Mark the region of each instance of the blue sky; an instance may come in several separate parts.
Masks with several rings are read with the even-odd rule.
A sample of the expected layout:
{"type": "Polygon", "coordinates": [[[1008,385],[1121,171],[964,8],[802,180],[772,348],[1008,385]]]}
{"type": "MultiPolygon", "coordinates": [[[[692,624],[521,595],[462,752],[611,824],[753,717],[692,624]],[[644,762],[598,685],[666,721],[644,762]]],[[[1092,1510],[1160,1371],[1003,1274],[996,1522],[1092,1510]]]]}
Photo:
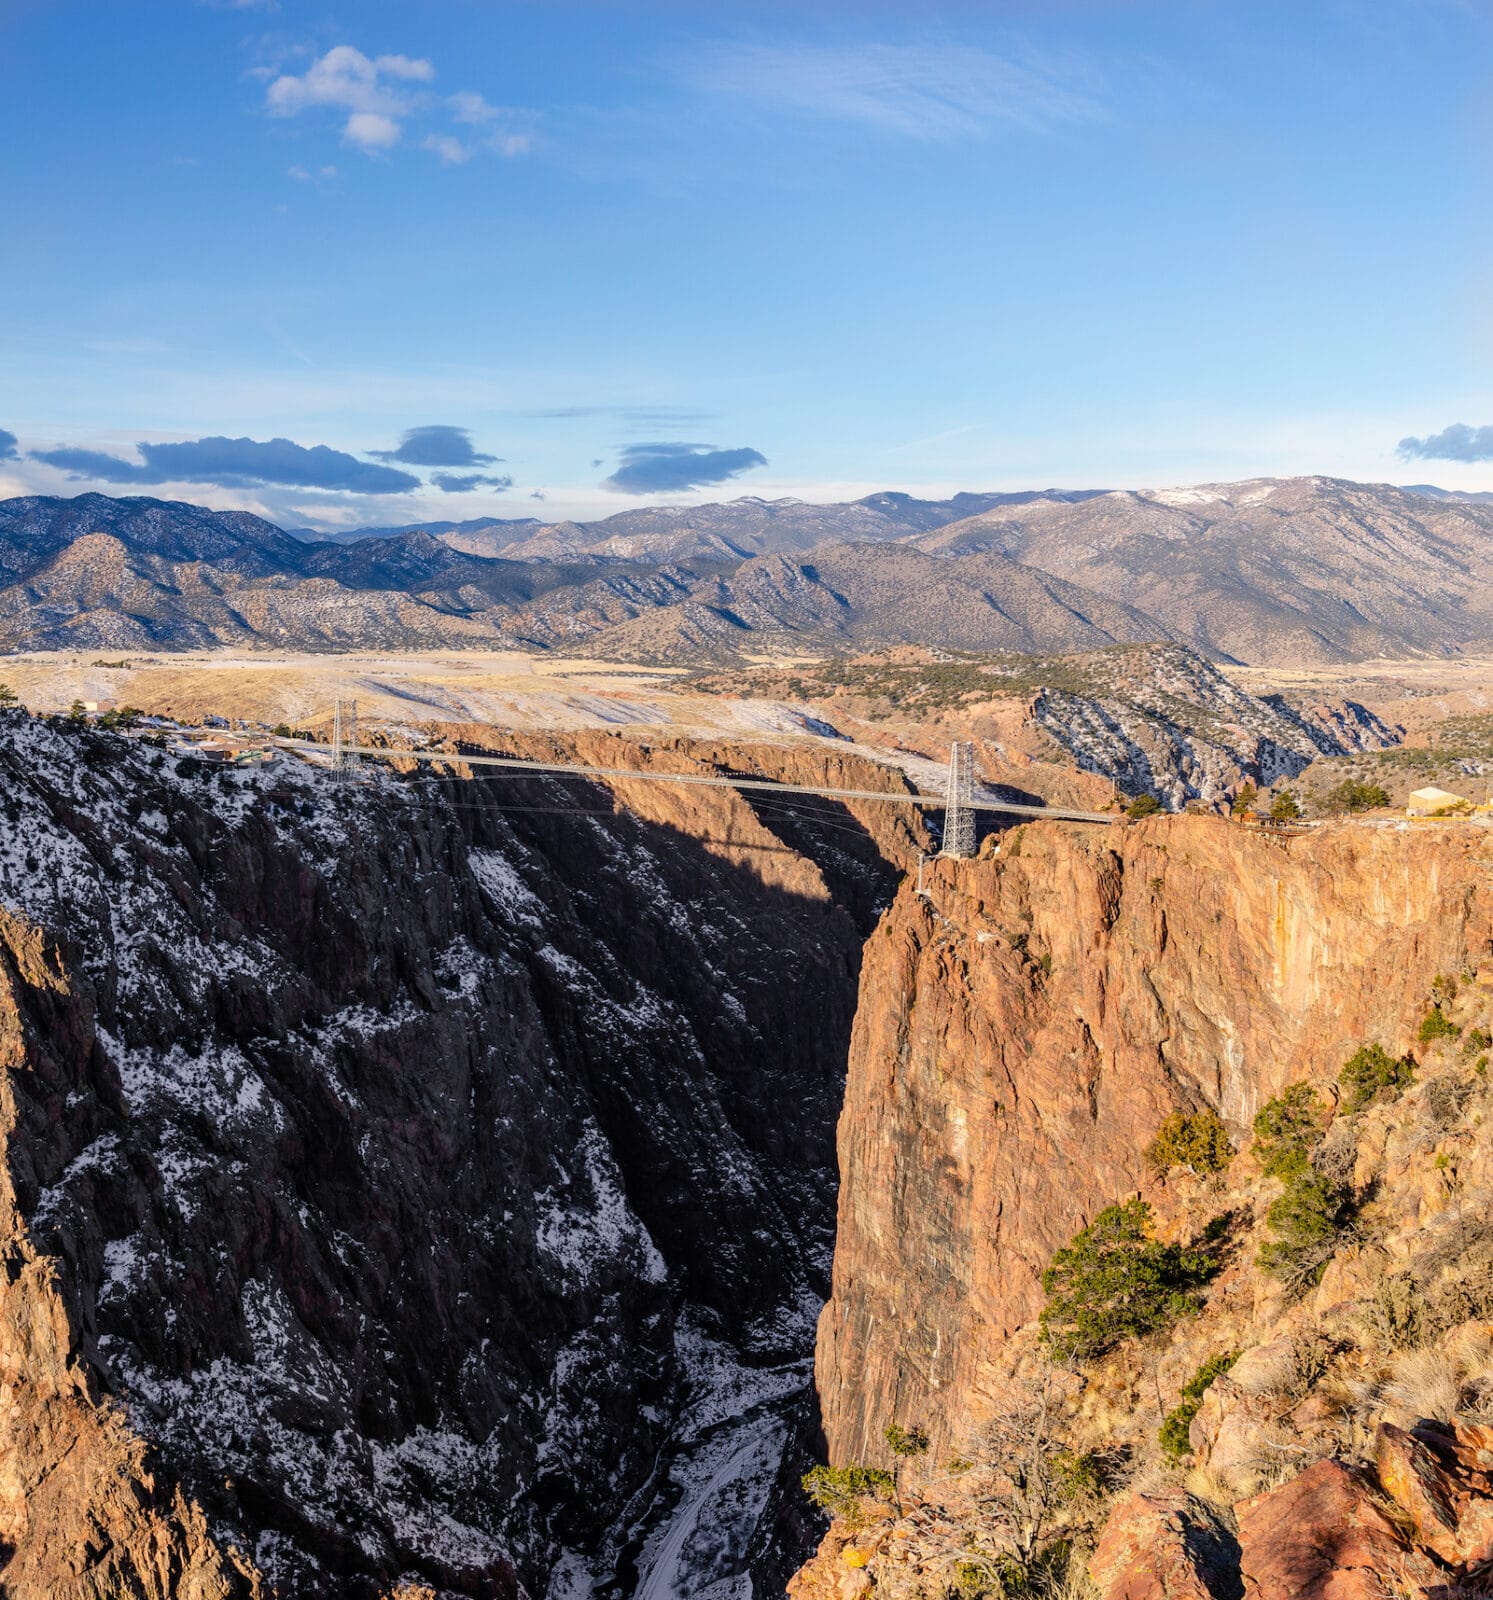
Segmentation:
{"type": "Polygon", "coordinates": [[[596,517],[648,500],[1031,487],[1164,484],[1304,472],[1493,489],[1493,4],[1480,0],[1091,0],[963,4],[570,4],[563,0],[363,0],[340,6],[291,0],[0,0],[0,120],[10,157],[0,169],[0,492],[145,492],[258,509],[289,525],[489,516],[596,517]]]}

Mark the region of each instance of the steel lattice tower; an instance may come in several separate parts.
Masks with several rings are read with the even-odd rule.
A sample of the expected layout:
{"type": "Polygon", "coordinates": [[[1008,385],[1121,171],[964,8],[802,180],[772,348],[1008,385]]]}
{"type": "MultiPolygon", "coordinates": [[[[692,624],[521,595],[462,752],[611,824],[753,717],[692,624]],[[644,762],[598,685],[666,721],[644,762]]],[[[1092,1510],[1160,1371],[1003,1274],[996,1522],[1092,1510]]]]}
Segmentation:
{"type": "Polygon", "coordinates": [[[332,768],[339,778],[350,778],[358,763],[357,749],[358,743],[357,714],[357,700],[344,701],[338,698],[334,703],[334,721],[332,745],[332,768]]]}
{"type": "Polygon", "coordinates": [[[951,748],[941,855],[966,859],[975,855],[975,820],[972,806],[974,747],[970,742],[954,742],[951,748]]]}

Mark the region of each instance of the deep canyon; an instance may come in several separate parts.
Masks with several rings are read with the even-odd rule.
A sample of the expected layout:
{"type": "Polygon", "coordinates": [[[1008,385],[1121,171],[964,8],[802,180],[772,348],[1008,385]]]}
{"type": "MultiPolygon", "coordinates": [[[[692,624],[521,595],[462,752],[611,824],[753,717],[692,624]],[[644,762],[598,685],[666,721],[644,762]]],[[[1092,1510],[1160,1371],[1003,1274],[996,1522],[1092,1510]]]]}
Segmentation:
{"type": "MultiPolygon", "coordinates": [[[[937,863],[922,894],[908,870],[926,842],[910,808],[526,775],[475,780],[459,761],[492,733],[451,726],[446,771],[368,772],[347,783],[289,760],[216,775],[122,736],[0,708],[0,1248],[0,1573],[8,1595],[252,1596],[707,1596],[949,1593],[955,1579],[923,1523],[874,1518],[879,1543],[840,1523],[796,1579],[819,1534],[796,1482],[821,1446],[834,1463],[884,1461],[887,1424],[926,1429],[932,1446],[905,1486],[962,1538],[957,1500],[934,1470],[984,1427],[1033,1356],[1043,1267],[1105,1205],[1144,1191],[1169,1236],[1186,1237],[1217,1191],[1147,1167],[1145,1149],[1169,1113],[1215,1110],[1242,1151],[1259,1108],[1297,1077],[1326,1081],[1365,1038],[1405,1049],[1436,979],[1462,973],[1464,1011],[1493,967],[1488,836],[1478,827],[1340,824],[1297,838],[1270,838],[1214,816],[1102,829],[1040,821],[987,838],[977,861],[937,863]]],[[[1238,1254],[1202,1316],[1138,1364],[1089,1378],[1074,1410],[1095,1442],[1124,1415],[1153,1423],[1208,1339],[1261,1343],[1297,1316],[1238,1254]]],[[[504,740],[515,753],[893,790],[902,778],[857,757],[792,745],[645,745],[600,733],[504,740]]],[[[1405,1238],[1477,1203],[1486,1167],[1471,1088],[1441,1137],[1394,1165],[1394,1125],[1359,1121],[1391,1194],[1452,1149],[1462,1189],[1421,1187],[1405,1238]]],[[[1259,1218],[1260,1176],[1239,1156],[1233,1216],[1259,1218]]],[[[1329,1270],[1321,1291],[1351,1299],[1347,1266],[1329,1270]]]]}

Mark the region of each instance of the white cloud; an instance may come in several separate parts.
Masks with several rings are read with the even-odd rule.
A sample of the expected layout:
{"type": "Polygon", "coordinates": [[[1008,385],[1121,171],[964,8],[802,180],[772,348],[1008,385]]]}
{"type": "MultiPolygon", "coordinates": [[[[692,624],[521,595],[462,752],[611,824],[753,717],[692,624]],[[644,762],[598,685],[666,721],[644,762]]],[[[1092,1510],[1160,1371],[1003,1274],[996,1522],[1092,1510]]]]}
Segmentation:
{"type": "Polygon", "coordinates": [[[458,165],[467,161],[473,153],[471,149],[462,143],[460,139],[450,135],[429,135],[422,142],[422,148],[436,154],[444,164],[458,165]]]}
{"type": "Polygon", "coordinates": [[[490,104],[478,93],[463,90],[449,96],[446,103],[456,121],[470,125],[480,125],[496,120],[502,113],[499,108],[490,104]]]}
{"type": "MultiPolygon", "coordinates": [[[[273,117],[294,117],[311,108],[326,108],[347,113],[342,132],[345,143],[373,156],[390,150],[402,140],[405,122],[432,108],[432,100],[407,86],[431,83],[436,70],[430,61],[392,53],[371,58],[353,46],[341,45],[327,51],[302,73],[274,73],[266,88],[265,108],[273,117]]],[[[453,134],[430,132],[420,143],[447,164],[463,164],[483,146],[511,159],[532,149],[532,134],[521,130],[525,114],[489,103],[481,94],[465,89],[445,98],[444,107],[454,121],[468,128],[488,130],[479,148],[453,134]]],[[[290,175],[304,181],[312,176],[308,168],[297,164],[290,175]]],[[[335,169],[321,169],[320,176],[335,176],[335,169]]]]}
{"type": "Polygon", "coordinates": [[[390,149],[401,138],[401,121],[416,108],[413,98],[397,84],[432,82],[436,72],[430,61],[394,54],[370,58],[354,47],[343,45],[329,50],[302,74],[281,74],[268,84],[265,107],[273,116],[290,117],[317,106],[349,112],[343,131],[344,141],[368,153],[390,149]]]}
{"type": "Polygon", "coordinates": [[[511,123],[523,120],[523,113],[490,104],[481,94],[464,90],[448,96],[445,103],[455,121],[471,127],[487,127],[500,121],[510,125],[493,130],[485,142],[487,147],[508,158],[528,153],[532,149],[533,139],[529,133],[513,130],[511,123]]]}
{"type": "Polygon", "coordinates": [[[1103,113],[1098,100],[1043,63],[1008,58],[986,50],[948,44],[866,44],[847,47],[729,43],[692,53],[684,62],[684,75],[698,90],[730,96],[789,113],[853,122],[912,138],[941,140],[979,137],[1000,121],[1041,128],[1055,123],[1089,120],[1103,113]]]}
{"type": "Polygon", "coordinates": [[[379,112],[354,112],[347,120],[343,133],[344,142],[368,152],[388,149],[398,143],[401,136],[401,125],[392,117],[379,112]]]}

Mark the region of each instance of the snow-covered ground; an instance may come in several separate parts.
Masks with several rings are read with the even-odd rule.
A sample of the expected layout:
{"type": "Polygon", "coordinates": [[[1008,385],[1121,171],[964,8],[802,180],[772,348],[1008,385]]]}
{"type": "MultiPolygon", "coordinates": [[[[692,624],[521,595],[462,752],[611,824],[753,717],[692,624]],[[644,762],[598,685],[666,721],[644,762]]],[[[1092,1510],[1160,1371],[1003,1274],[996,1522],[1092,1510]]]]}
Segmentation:
{"type": "MultiPolygon", "coordinates": [[[[592,1560],[567,1552],[552,1572],[546,1600],[592,1600],[593,1596],[625,1596],[632,1600],[750,1600],[753,1590],[747,1559],[793,1433],[793,1412],[804,1402],[813,1367],[809,1360],[767,1368],[745,1367],[734,1352],[686,1320],[676,1332],[676,1351],[689,1375],[690,1396],[644,1502],[592,1560]]],[[[818,1309],[807,1304],[799,1309],[809,1318],[818,1309]]]]}

